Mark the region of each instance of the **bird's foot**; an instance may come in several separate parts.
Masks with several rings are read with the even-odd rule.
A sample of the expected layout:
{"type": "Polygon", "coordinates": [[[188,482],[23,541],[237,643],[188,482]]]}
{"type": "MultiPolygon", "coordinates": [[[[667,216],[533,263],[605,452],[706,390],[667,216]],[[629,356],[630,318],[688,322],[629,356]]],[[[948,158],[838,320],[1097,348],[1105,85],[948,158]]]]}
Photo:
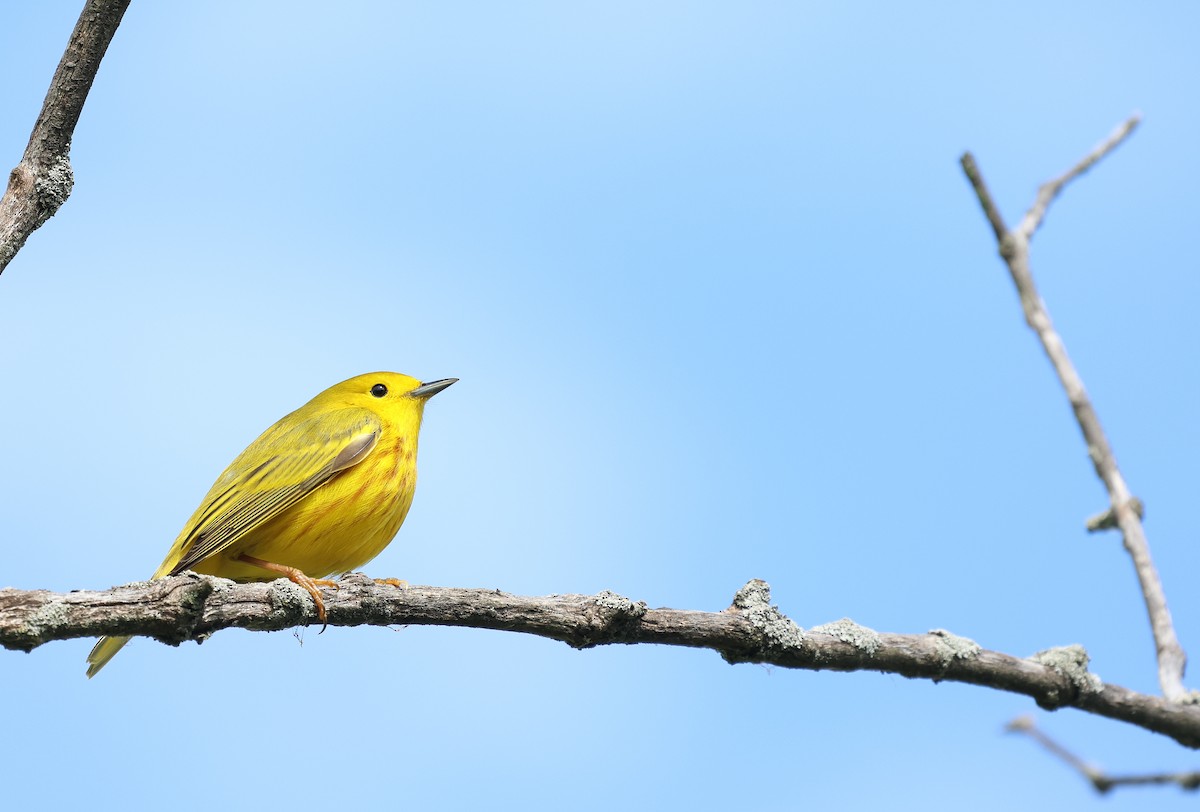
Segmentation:
{"type": "Polygon", "coordinates": [[[327,614],[323,599],[318,587],[323,586],[340,589],[340,585],[336,581],[320,578],[311,578],[297,568],[270,562],[243,554],[235,559],[270,571],[278,573],[307,591],[313,599],[317,613],[318,619],[322,624],[322,630],[318,633],[323,633],[327,627],[327,614]]]}

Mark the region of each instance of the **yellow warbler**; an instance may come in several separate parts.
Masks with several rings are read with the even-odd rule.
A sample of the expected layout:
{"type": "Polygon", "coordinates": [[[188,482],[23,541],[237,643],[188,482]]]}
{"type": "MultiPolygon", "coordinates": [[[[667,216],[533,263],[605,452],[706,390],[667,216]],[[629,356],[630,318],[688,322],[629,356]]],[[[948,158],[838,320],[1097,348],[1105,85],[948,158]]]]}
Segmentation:
{"type": "MultiPolygon", "coordinates": [[[[187,523],[152,578],[170,577],[186,570],[241,581],[260,581],[285,576],[311,593],[322,621],[326,610],[317,586],[337,585],[323,578],[362,567],[384,549],[398,531],[411,505],[415,488],[418,435],[426,400],[457,381],[454,377],[425,383],[399,373],[381,372],[357,376],[323,391],[305,405],[276,422],[245,449],[219,477],[187,523]]],[[[94,676],[128,641],[129,637],[102,637],[88,656],[88,677],[94,676]]]]}

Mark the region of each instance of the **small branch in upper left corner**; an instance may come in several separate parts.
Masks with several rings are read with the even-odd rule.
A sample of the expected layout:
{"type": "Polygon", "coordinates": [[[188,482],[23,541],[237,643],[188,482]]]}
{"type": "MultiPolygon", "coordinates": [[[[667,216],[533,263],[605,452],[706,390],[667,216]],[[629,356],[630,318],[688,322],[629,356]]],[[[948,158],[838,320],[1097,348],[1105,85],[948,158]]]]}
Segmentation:
{"type": "Polygon", "coordinates": [[[0,201],[0,274],[24,245],[29,236],[55,214],[72,192],[73,176],[69,155],[74,131],[101,62],[131,0],[87,0],[54,75],[22,159],[9,174],[7,189],[0,201]]]}

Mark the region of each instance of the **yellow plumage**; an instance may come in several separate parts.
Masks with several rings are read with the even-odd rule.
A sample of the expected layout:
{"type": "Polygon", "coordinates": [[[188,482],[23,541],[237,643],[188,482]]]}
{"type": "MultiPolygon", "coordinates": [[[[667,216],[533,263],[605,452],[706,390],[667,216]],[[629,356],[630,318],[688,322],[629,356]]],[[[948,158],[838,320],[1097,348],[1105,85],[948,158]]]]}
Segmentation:
{"type": "MultiPolygon", "coordinates": [[[[327,576],[341,574],[363,566],[384,549],[398,531],[412,503],[416,478],[417,440],[426,400],[458,379],[445,379],[424,384],[400,373],[381,372],[358,376],[329,388],[269,428],[253,442],[222,473],[186,524],[152,579],[190,571],[242,581],[270,580],[284,575],[308,590],[315,600],[323,620],[325,608],[314,585],[327,576]]],[[[88,677],[94,676],[130,638],[102,637],[88,656],[88,677]]]]}

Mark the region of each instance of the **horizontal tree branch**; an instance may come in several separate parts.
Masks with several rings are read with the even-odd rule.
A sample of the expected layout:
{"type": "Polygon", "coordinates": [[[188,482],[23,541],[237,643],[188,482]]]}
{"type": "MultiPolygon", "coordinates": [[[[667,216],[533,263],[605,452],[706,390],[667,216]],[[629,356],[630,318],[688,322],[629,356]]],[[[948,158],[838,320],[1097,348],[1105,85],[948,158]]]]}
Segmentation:
{"type": "MultiPolygon", "coordinates": [[[[565,642],[578,649],[610,644],[650,643],[712,649],[730,663],[760,663],[799,669],[845,671],[868,670],[919,678],[956,681],[1028,695],[1044,708],[1073,707],[1166,735],[1187,747],[1200,747],[1200,706],[1179,704],[1105,683],[1087,671],[1087,653],[1079,646],[1051,649],[1026,659],[983,649],[971,641],[938,629],[925,634],[881,634],[845,619],[804,631],[771,604],[768,584],[754,579],[737,592],[730,608],[715,612],[651,608],[608,591],[593,595],[517,596],[494,590],[414,586],[400,590],[355,573],[342,579],[340,589],[324,593],[329,625],[429,625],[460,626],[527,633],[565,642]]],[[[69,592],[0,590],[0,646],[25,652],[51,641],[105,635],[144,635],[175,646],[186,640],[202,641],[221,629],[279,630],[317,622],[315,606],[305,591],[288,581],[242,584],[186,572],[179,576],[96,591],[69,592]]]]}
{"type": "Polygon", "coordinates": [[[22,159],[10,173],[7,188],[0,202],[0,274],[4,270],[32,233],[54,215],[70,195],[73,185],[73,172],[69,158],[73,134],[100,64],[131,0],[88,0],[69,39],[66,49],[54,74],[22,159]]]}

